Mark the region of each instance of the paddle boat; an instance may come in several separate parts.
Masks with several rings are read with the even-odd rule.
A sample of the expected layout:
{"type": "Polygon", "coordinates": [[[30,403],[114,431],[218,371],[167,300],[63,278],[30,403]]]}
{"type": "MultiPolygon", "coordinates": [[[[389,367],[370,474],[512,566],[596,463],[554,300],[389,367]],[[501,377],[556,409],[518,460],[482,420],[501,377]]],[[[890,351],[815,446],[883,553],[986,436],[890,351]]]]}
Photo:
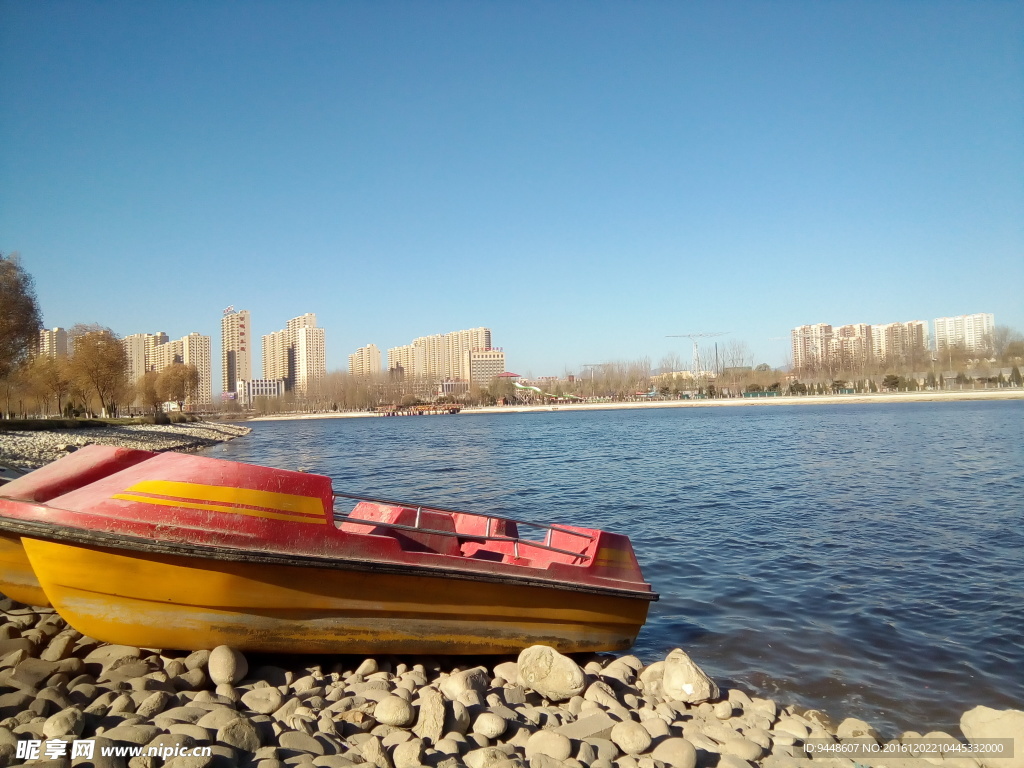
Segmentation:
{"type": "Polygon", "coordinates": [[[152,648],[201,649],[226,644],[246,651],[367,654],[376,653],[481,654],[514,653],[532,644],[548,644],[563,652],[621,650],[632,645],[656,594],[644,579],[627,536],[570,525],[549,525],[336,492],[327,477],[179,453],[154,453],[104,446],[88,446],[0,488],[0,591],[26,604],[50,604],[76,630],[103,641],[152,648]]]}

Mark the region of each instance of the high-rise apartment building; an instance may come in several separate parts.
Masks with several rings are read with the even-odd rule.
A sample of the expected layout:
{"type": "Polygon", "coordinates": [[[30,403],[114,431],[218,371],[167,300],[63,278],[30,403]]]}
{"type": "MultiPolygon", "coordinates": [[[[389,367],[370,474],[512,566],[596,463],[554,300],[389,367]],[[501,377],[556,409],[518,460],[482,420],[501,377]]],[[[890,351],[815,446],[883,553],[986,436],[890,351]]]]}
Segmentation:
{"type": "Polygon", "coordinates": [[[67,356],[70,351],[69,338],[66,330],[60,327],[56,327],[52,329],[44,329],[40,330],[39,341],[39,354],[50,358],[63,357],[67,356]]]}
{"type": "Polygon", "coordinates": [[[156,356],[156,347],[168,343],[168,335],[162,331],[153,334],[147,333],[134,334],[124,337],[121,341],[127,355],[129,366],[129,380],[135,384],[146,372],[158,370],[156,356]]]}
{"type": "Polygon", "coordinates": [[[294,333],[294,390],[300,394],[307,394],[326,377],[325,346],[325,336],[324,329],[310,326],[303,326],[296,329],[294,333]]]}
{"type": "Polygon", "coordinates": [[[353,354],[349,355],[349,373],[353,376],[369,376],[381,373],[381,353],[378,347],[373,344],[369,344],[356,350],[353,354]]]}
{"type": "Polygon", "coordinates": [[[237,310],[229,306],[224,312],[222,318],[222,392],[227,393],[238,393],[238,380],[252,380],[252,342],[250,315],[248,310],[237,310]]]}
{"type": "Polygon", "coordinates": [[[263,336],[263,359],[264,379],[281,379],[285,381],[286,390],[305,394],[326,375],[325,338],[324,329],[316,327],[316,317],[314,313],[308,313],[288,321],[285,329],[263,336]]]}
{"type": "Polygon", "coordinates": [[[882,365],[890,363],[908,364],[915,368],[929,359],[927,323],[923,321],[909,321],[870,326],[871,334],[872,356],[875,362],[882,365]]]}
{"type": "Polygon", "coordinates": [[[469,381],[471,386],[479,387],[487,385],[496,377],[505,372],[505,354],[501,348],[481,349],[467,350],[464,354],[463,369],[466,373],[465,378],[469,381]]]}
{"type": "Polygon", "coordinates": [[[800,371],[809,371],[818,369],[827,356],[829,347],[832,337],[833,329],[831,325],[821,323],[813,325],[804,325],[793,329],[791,333],[792,364],[794,369],[800,371]]]}
{"type": "Polygon", "coordinates": [[[289,376],[289,368],[288,361],[289,353],[288,334],[286,330],[281,330],[262,336],[263,354],[263,378],[270,380],[278,379],[287,380],[289,376]]]}
{"type": "Polygon", "coordinates": [[[993,313],[979,313],[977,314],[938,318],[934,318],[935,340],[935,350],[941,350],[956,347],[963,347],[968,353],[983,354],[991,354],[993,347],[993,339],[995,326],[993,313]]]}
{"type": "Polygon", "coordinates": [[[467,380],[470,372],[465,368],[466,352],[476,349],[491,349],[491,331],[487,328],[476,328],[443,334],[438,334],[417,338],[409,345],[388,349],[388,369],[393,370],[401,367],[406,375],[438,382],[446,380],[467,380]]]}
{"type": "Polygon", "coordinates": [[[916,366],[924,363],[928,356],[928,342],[927,325],[923,320],[875,325],[860,323],[835,327],[829,324],[804,325],[791,331],[792,359],[794,370],[832,375],[863,371],[868,363],[879,365],[895,364],[916,366]]]}

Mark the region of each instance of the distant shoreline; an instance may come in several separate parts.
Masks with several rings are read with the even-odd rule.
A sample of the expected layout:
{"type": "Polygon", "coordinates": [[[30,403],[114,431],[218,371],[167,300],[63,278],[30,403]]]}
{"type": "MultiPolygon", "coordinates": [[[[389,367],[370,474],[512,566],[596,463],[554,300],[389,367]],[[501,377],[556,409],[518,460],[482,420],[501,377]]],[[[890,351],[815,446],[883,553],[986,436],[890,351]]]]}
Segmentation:
{"type": "MultiPolygon", "coordinates": [[[[544,405],[522,405],[477,407],[464,409],[459,416],[559,411],[608,410],[666,408],[738,407],[753,406],[820,405],[864,403],[933,402],[999,400],[1024,400],[1024,389],[1018,388],[985,390],[966,390],[931,392],[873,393],[838,395],[820,395],[709,399],[703,400],[631,401],[617,402],[544,405]]],[[[377,418],[376,414],[360,411],[352,412],[296,413],[254,417],[245,421],[272,421],[347,418],[377,418]]]]}

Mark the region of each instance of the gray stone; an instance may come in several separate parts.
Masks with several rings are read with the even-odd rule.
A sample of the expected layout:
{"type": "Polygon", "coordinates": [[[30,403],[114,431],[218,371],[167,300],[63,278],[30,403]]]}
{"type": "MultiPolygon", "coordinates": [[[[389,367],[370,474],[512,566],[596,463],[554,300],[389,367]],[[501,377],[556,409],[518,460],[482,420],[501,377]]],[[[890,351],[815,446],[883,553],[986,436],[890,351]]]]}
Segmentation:
{"type": "Polygon", "coordinates": [[[165,691],[157,691],[152,693],[142,701],[136,709],[136,713],[145,718],[149,719],[161,712],[173,698],[173,695],[165,691]]]}
{"type": "Polygon", "coordinates": [[[782,732],[787,733],[798,739],[806,739],[810,733],[810,729],[804,724],[792,717],[783,717],[776,722],[773,729],[775,733],[782,732]]]}
{"type": "Polygon", "coordinates": [[[739,736],[727,739],[722,743],[721,754],[733,755],[748,761],[754,761],[759,759],[763,753],[762,747],[750,740],[739,736]]]}
{"type": "Polygon", "coordinates": [[[518,666],[516,662],[503,662],[496,665],[493,670],[494,676],[502,679],[511,684],[516,684],[518,681],[518,666]]]}
{"type": "Polygon", "coordinates": [[[506,720],[501,716],[493,712],[486,711],[478,715],[473,722],[472,727],[473,732],[491,739],[500,737],[506,730],[508,725],[506,720]]]}
{"type": "Polygon", "coordinates": [[[652,743],[651,735],[641,724],[631,720],[616,723],[611,730],[610,738],[623,752],[629,755],[639,755],[646,751],[652,743]]]}
{"type": "MultiPolygon", "coordinates": [[[[717,766],[717,768],[753,768],[754,764],[735,755],[731,754],[723,754],[719,759],[717,766]]],[[[853,768],[851,764],[849,768],[853,768]]]]}
{"type": "Polygon", "coordinates": [[[470,727],[471,719],[467,709],[461,702],[453,701],[447,704],[445,710],[444,733],[455,732],[462,734],[466,734],[470,727]]]}
{"type": "Polygon", "coordinates": [[[222,645],[210,652],[207,667],[210,678],[217,685],[232,685],[242,680],[248,672],[248,664],[243,654],[236,649],[222,645]]]}
{"type": "Polygon", "coordinates": [[[277,688],[271,687],[259,687],[242,694],[240,701],[245,707],[254,712],[261,714],[271,714],[280,709],[283,703],[284,699],[281,693],[277,688]]]}
{"type": "Polygon", "coordinates": [[[674,700],[693,704],[719,698],[719,688],[709,676],[701,670],[683,650],[677,648],[670,652],[666,658],[662,683],[664,695],[674,700]]]}
{"type": "Polygon", "coordinates": [[[580,740],[597,738],[608,739],[614,725],[618,722],[603,711],[599,711],[581,718],[575,721],[558,727],[553,730],[575,740],[580,740]]]}
{"type": "Polygon", "coordinates": [[[983,706],[978,706],[962,715],[960,723],[961,729],[969,742],[975,743],[979,740],[995,738],[1013,739],[1013,758],[989,756],[992,753],[977,753],[973,755],[984,768],[1024,768],[1024,710],[998,710],[983,706]]]}
{"type": "Polygon", "coordinates": [[[298,731],[287,731],[280,734],[278,738],[278,744],[280,748],[285,749],[308,753],[314,755],[321,755],[325,754],[324,745],[311,735],[298,731]]]}
{"type": "Polygon", "coordinates": [[[572,753],[572,745],[569,739],[563,735],[552,731],[539,730],[530,736],[526,744],[525,753],[526,758],[530,759],[536,755],[543,755],[560,761],[568,759],[572,753]]]}
{"type": "Polygon", "coordinates": [[[217,732],[217,741],[245,752],[255,752],[261,745],[259,735],[255,726],[246,718],[237,716],[235,719],[221,727],[217,732]]]}
{"type": "Polygon", "coordinates": [[[85,724],[84,714],[77,707],[69,707],[49,717],[44,723],[42,731],[45,738],[55,738],[61,736],[71,736],[76,737],[81,735],[85,724]]]}
{"type": "Polygon", "coordinates": [[[477,667],[454,673],[440,681],[439,686],[440,691],[450,700],[457,700],[461,694],[471,690],[479,692],[486,691],[490,682],[485,667],[477,667]]]}
{"type": "Polygon", "coordinates": [[[189,736],[198,743],[207,743],[211,741],[214,735],[211,731],[194,724],[188,723],[172,723],[165,728],[169,733],[189,736]]]}
{"type": "Polygon", "coordinates": [[[424,745],[420,739],[412,739],[396,746],[392,752],[392,758],[395,768],[414,768],[423,762],[424,745]]]}
{"type": "Polygon", "coordinates": [[[416,719],[416,714],[411,704],[402,697],[391,695],[377,702],[373,712],[374,717],[378,722],[388,725],[401,728],[409,727],[416,719]]]}
{"type": "Polygon", "coordinates": [[[427,739],[432,743],[438,741],[444,732],[445,718],[445,710],[443,697],[438,691],[432,688],[423,688],[420,692],[418,717],[413,729],[414,733],[422,739],[427,739]]]}
{"type": "Polygon", "coordinates": [[[528,648],[520,653],[517,663],[520,683],[530,688],[551,701],[565,701],[582,692],[585,686],[585,679],[582,669],[574,661],[548,646],[536,645],[528,648]]]}
{"type": "Polygon", "coordinates": [[[669,738],[661,741],[657,744],[651,754],[654,759],[674,768],[695,768],[697,756],[695,747],[690,742],[683,738],[669,738]]]}
{"type": "Polygon", "coordinates": [[[379,738],[372,735],[371,737],[359,745],[359,751],[365,761],[379,768],[395,768],[391,757],[383,747],[379,738]]]}
{"type": "Polygon", "coordinates": [[[208,712],[195,722],[198,726],[214,730],[218,730],[229,723],[233,721],[239,716],[237,711],[223,705],[208,712]]]}
{"type": "Polygon", "coordinates": [[[136,724],[122,725],[106,731],[102,734],[104,738],[117,741],[140,745],[144,745],[150,742],[153,738],[159,734],[160,729],[154,725],[136,724]]]}
{"type": "Polygon", "coordinates": [[[870,725],[864,721],[854,718],[846,718],[840,724],[836,730],[836,735],[841,739],[847,739],[868,738],[874,740],[877,744],[879,737],[877,731],[870,725]]]}

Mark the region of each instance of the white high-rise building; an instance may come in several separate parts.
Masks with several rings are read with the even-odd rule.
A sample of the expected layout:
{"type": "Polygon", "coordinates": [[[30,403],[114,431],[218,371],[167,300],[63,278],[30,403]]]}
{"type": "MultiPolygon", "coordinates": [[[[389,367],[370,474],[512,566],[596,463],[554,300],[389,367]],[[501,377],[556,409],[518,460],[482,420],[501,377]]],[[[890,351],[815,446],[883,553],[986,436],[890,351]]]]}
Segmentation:
{"type": "Polygon", "coordinates": [[[294,340],[294,356],[295,362],[294,387],[296,392],[300,394],[307,394],[326,377],[325,352],[325,336],[324,329],[310,326],[302,326],[295,331],[294,340]]]}
{"type": "Polygon", "coordinates": [[[928,359],[928,342],[927,323],[923,321],[908,321],[870,326],[872,355],[875,362],[883,365],[887,363],[909,364],[913,367],[918,367],[928,359]]]}
{"type": "Polygon", "coordinates": [[[285,381],[287,390],[306,394],[316,382],[322,381],[326,375],[325,336],[324,329],[316,327],[316,317],[314,313],[308,313],[288,321],[285,329],[263,336],[263,359],[264,379],[281,379],[285,381]]]}
{"type": "Polygon", "coordinates": [[[252,330],[249,310],[237,310],[229,306],[224,312],[222,318],[222,389],[224,393],[236,393],[239,380],[252,380],[252,330]]]}
{"type": "Polygon", "coordinates": [[[935,350],[941,350],[954,347],[963,347],[968,353],[979,354],[992,354],[995,322],[993,313],[979,313],[977,314],[938,318],[934,319],[935,339],[935,350]]]}
{"type": "Polygon", "coordinates": [[[68,333],[65,329],[58,327],[51,329],[44,329],[40,330],[39,342],[39,354],[50,358],[65,357],[69,354],[70,349],[68,333]]]}
{"type": "Polygon", "coordinates": [[[349,355],[349,373],[353,376],[369,376],[381,373],[381,353],[378,347],[373,344],[369,344],[356,350],[353,354],[349,355]]]}
{"type": "Polygon", "coordinates": [[[833,328],[830,324],[819,323],[814,325],[805,325],[792,329],[791,336],[792,364],[794,369],[798,371],[811,371],[820,368],[827,356],[829,347],[832,338],[833,328]]]}
{"type": "Polygon", "coordinates": [[[286,330],[281,330],[262,336],[263,354],[263,378],[269,380],[279,379],[287,380],[289,376],[288,353],[289,348],[288,339],[288,334],[286,330]]]}
{"type": "Polygon", "coordinates": [[[465,368],[466,352],[476,349],[491,349],[491,332],[489,328],[477,328],[416,338],[410,345],[388,349],[388,366],[391,371],[401,366],[407,376],[427,379],[434,382],[449,380],[467,380],[470,372],[465,368]]]}
{"type": "Polygon", "coordinates": [[[147,333],[134,334],[124,337],[121,341],[127,355],[129,364],[129,379],[133,384],[147,372],[157,370],[156,363],[156,349],[159,345],[168,343],[168,335],[162,331],[153,334],[147,333]]]}

